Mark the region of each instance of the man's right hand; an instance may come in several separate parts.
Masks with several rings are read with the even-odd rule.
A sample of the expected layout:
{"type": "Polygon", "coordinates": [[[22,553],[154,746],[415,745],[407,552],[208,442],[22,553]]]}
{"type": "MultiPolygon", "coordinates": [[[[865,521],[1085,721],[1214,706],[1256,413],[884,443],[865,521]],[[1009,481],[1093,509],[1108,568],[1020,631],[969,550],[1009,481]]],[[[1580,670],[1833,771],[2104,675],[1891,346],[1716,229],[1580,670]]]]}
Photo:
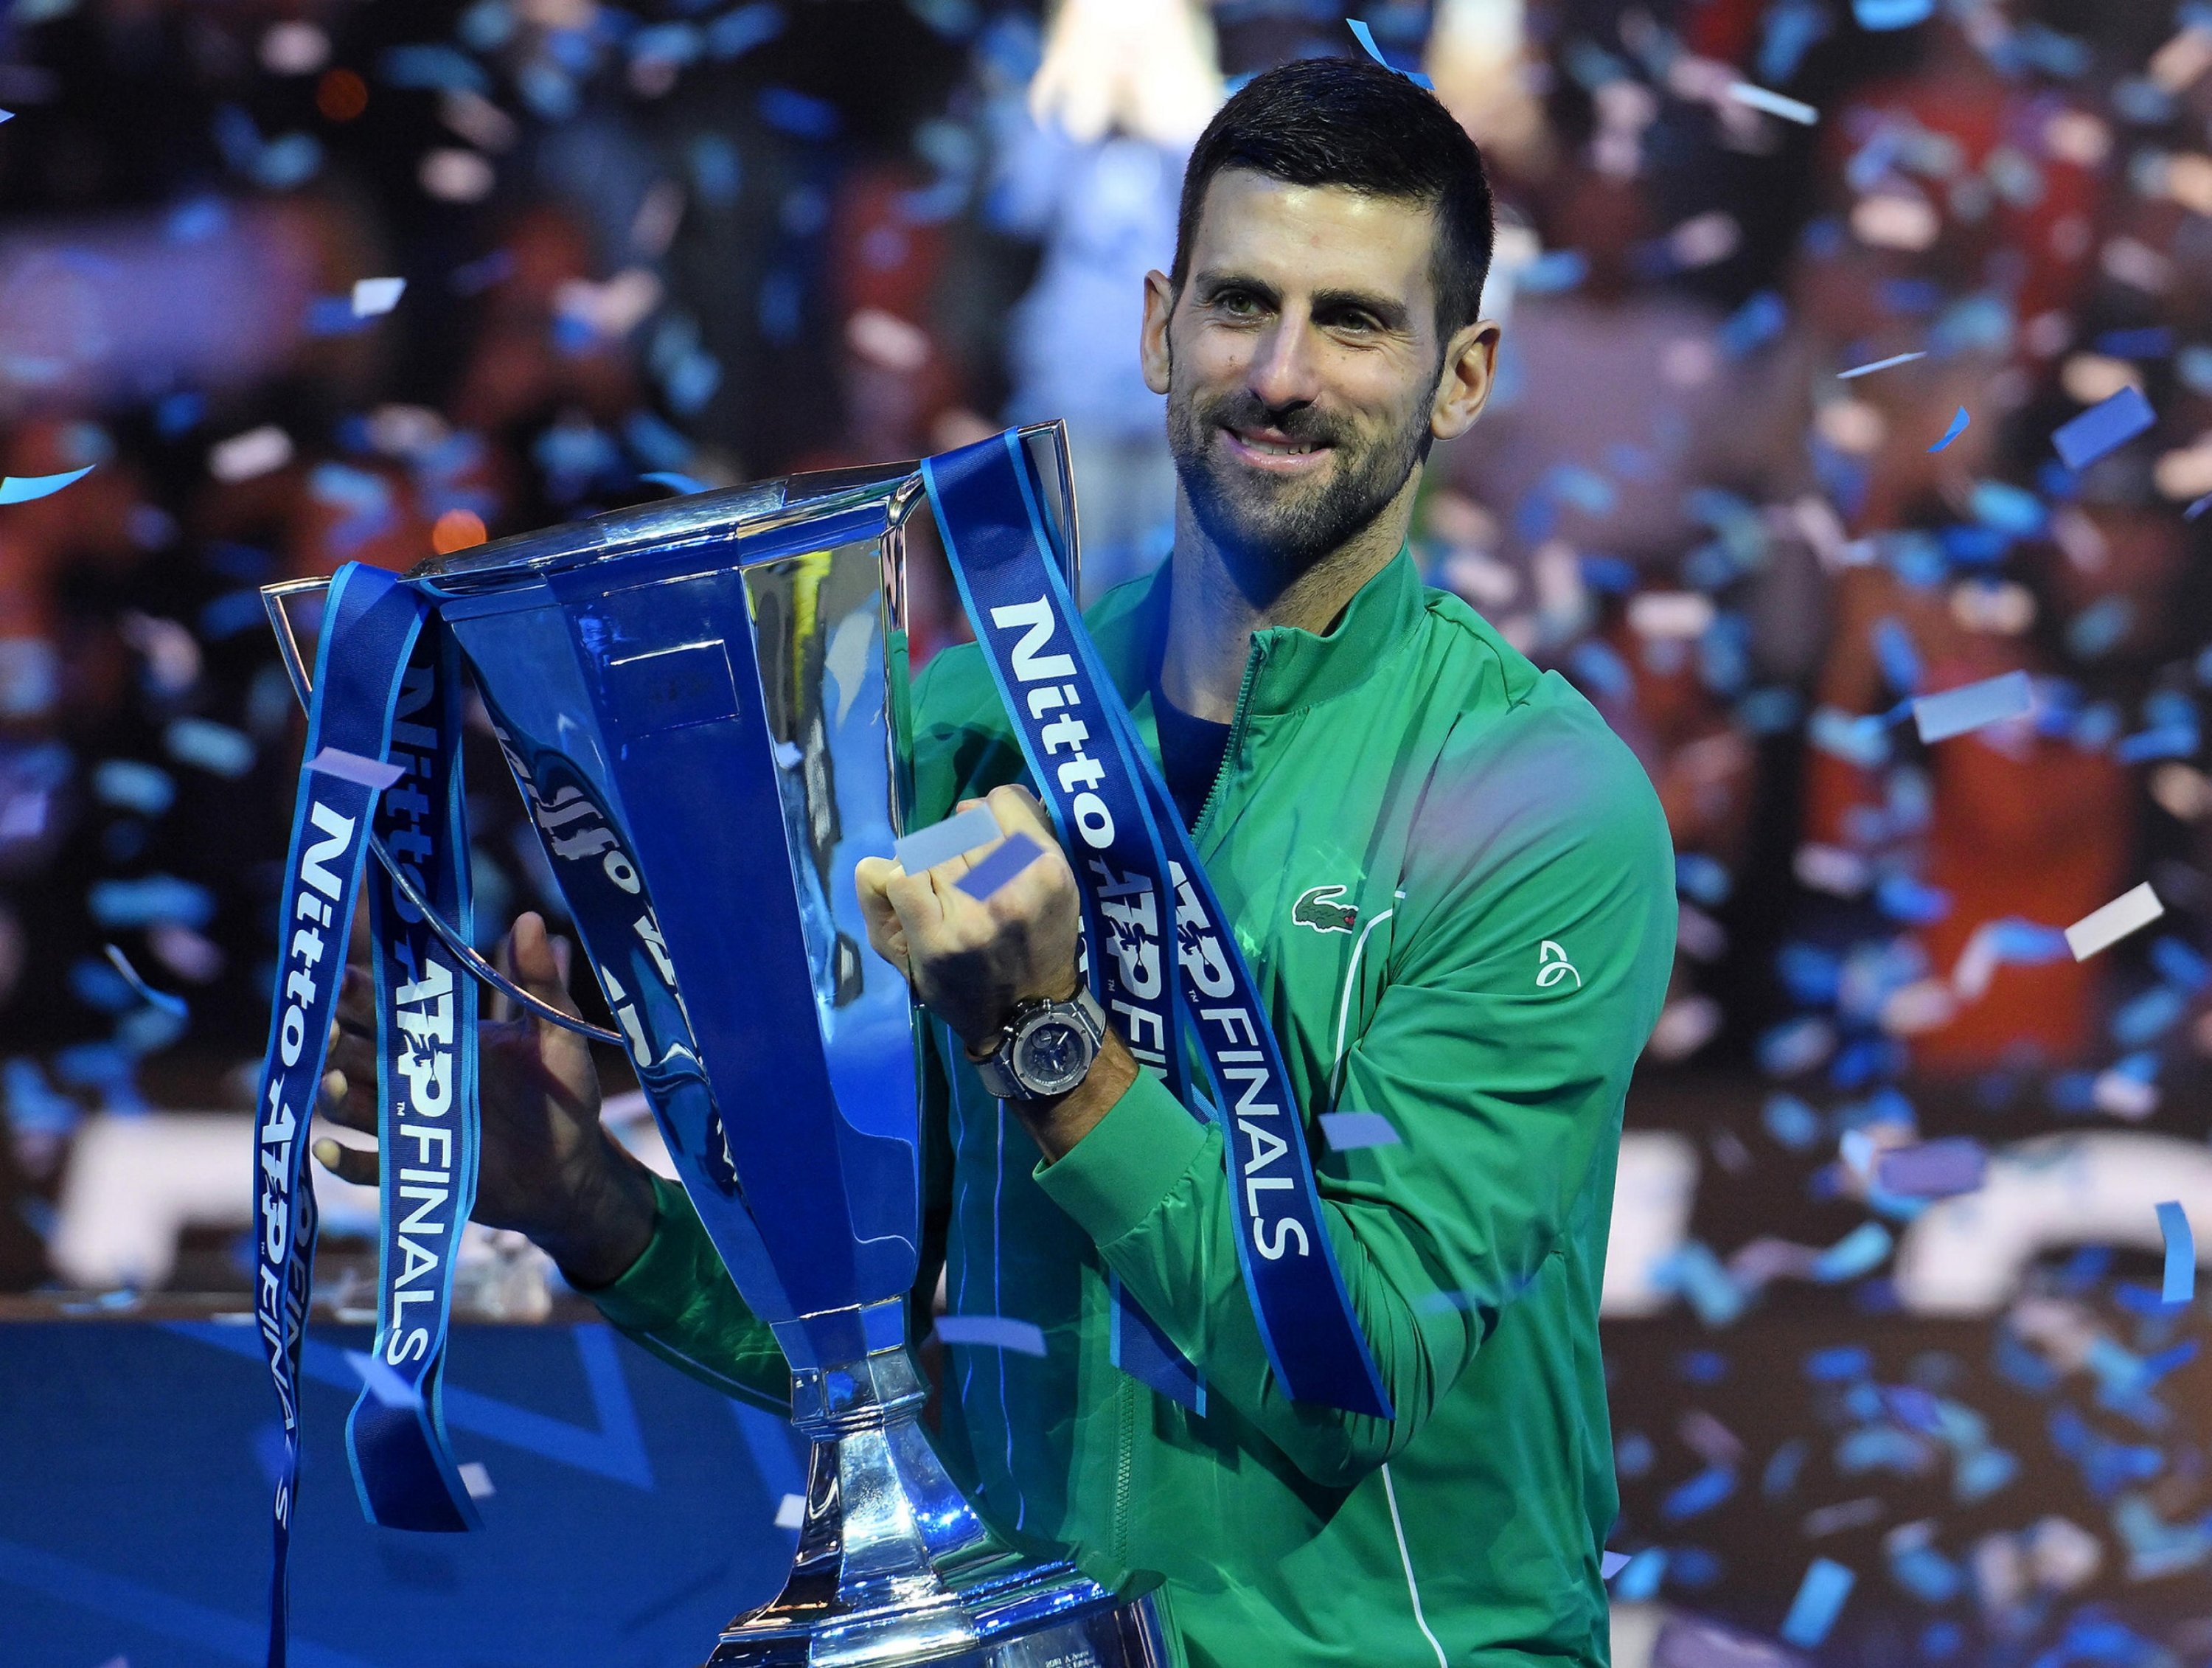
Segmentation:
{"type": "MultiPolygon", "coordinates": [[[[521,1231],[551,1256],[572,1284],[584,1289],[608,1285],[629,1269],[653,1236],[656,1208],[651,1173],[613,1140],[599,1121],[600,1091],[586,1037],[526,1014],[479,1024],[482,1141],[474,1219],[489,1227],[521,1231]]],[[[373,979],[366,967],[347,969],[323,1089],[322,1111],[352,1129],[375,1134],[377,1068],[373,979]]],[[[501,958],[515,983],[562,1012],[578,1013],[565,988],[566,943],[551,940],[539,915],[525,912],[514,924],[501,958]]],[[[313,1144],[316,1159],[347,1182],[374,1186],[379,1180],[379,1154],[325,1138],[313,1144]]]]}

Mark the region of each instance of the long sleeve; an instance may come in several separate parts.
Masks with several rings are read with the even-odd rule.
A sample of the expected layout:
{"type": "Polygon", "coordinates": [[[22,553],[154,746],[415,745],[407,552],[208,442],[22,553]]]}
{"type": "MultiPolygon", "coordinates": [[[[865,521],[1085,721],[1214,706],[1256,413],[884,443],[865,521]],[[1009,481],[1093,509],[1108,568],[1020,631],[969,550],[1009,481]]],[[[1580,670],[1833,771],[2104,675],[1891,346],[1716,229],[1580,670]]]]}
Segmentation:
{"type": "Polygon", "coordinates": [[[1323,1085],[1306,1109],[1378,1111],[1397,1133],[1398,1144],[1328,1154],[1308,1119],[1326,1221],[1346,1284],[1395,1412],[1388,1421],[1291,1401],[1270,1370],[1241,1275],[1219,1130],[1196,1123],[1155,1077],[1143,1076],[1075,1148],[1036,1174],[1040,1185],[1079,1223],[1149,1315],[1197,1362],[1211,1386],[1316,1482],[1346,1487],[1409,1443],[1515,1300],[1554,1256],[1593,1256],[1601,1265],[1625,1087],[1661,1003],[1672,954],[1674,915],[1669,842],[1648,781],[1613,739],[1541,714],[1530,715],[1514,745],[1441,765],[1413,826],[1387,978],[1369,1023],[1341,1062],[1333,1097],[1323,1085]]]}
{"type": "Polygon", "coordinates": [[[790,1407],[788,1365],[772,1332],[745,1305],[681,1185],[656,1176],[657,1219],[653,1236],[635,1263],[611,1285],[586,1293],[608,1321],[651,1353],[698,1380],[738,1400],[787,1415],[790,1407]]]}

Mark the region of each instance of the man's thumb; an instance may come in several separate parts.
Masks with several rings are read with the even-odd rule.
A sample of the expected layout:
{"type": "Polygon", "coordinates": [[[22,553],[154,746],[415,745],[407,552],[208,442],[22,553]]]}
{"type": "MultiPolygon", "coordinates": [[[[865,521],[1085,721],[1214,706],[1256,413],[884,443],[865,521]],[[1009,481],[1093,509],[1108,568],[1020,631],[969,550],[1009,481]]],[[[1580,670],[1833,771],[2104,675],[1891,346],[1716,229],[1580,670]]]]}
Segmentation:
{"type": "Polygon", "coordinates": [[[512,977],[524,990],[565,1014],[574,1014],[579,1011],[568,992],[563,967],[542,917],[532,910],[516,917],[510,936],[512,977]]]}

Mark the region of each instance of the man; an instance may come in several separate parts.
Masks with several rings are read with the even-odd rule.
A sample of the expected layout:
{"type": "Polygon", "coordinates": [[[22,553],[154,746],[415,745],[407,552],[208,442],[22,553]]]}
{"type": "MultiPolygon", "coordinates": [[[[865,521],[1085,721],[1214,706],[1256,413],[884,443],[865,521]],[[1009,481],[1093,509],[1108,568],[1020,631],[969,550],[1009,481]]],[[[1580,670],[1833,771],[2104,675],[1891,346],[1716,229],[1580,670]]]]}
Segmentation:
{"type": "MultiPolygon", "coordinates": [[[[1258,77],[1226,104],[1194,149],[1184,187],[1174,273],[1147,275],[1142,354],[1149,385],[1164,394],[1180,484],[1176,546],[1160,574],[1114,590],[1087,617],[1105,666],[1132,704],[1261,983],[1306,1117],[1336,1258],[1395,1413],[1389,1421],[1288,1401],[1269,1370],[1240,1275],[1219,1133],[1194,1120],[1110,1034],[1079,1085],[1057,1099],[993,1100],[974,1070],[1016,1004],[1075,990],[1078,909],[1072,872],[1025,789],[1012,734],[975,649],[940,654],[916,686],[919,820],[979,797],[1046,853],[985,904],[956,889],[965,859],[916,876],[872,858],[858,873],[875,947],[904,971],[927,1011],[927,1196],[952,1313],[1006,1315],[1042,1329],[1044,1355],[961,1345],[948,1352],[941,1450],[992,1522],[1033,1549],[1063,1551],[1103,1582],[1152,1581],[1188,1662],[1206,1668],[1606,1660],[1600,1550],[1616,1508],[1596,1317],[1623,1095],[1663,995],[1674,922],[1670,851],[1656,797],[1628,752],[1562,680],[1537,672],[1458,600],[1423,587],[1403,540],[1430,441],[1468,429],[1490,388],[1498,331],[1475,319],[1490,241],[1490,203],[1474,145],[1427,94],[1373,64],[1307,60],[1258,77]],[[1108,1354],[1109,1269],[1206,1375],[1202,1417],[1120,1373],[1108,1354]],[[1382,1114],[1395,1143],[1330,1153],[1316,1115],[1348,1109],[1382,1114]]],[[[568,1033],[514,1026],[488,1051],[481,1218],[529,1231],[624,1331],[730,1393],[781,1406],[787,1384],[772,1336],[746,1312],[679,1190],[654,1183],[600,1135],[587,1054],[568,1033]]],[[[548,999],[566,1000],[542,923],[524,916],[512,940],[517,972],[548,999]]],[[[368,1055],[349,1038],[338,1064],[366,1078],[368,1055]]],[[[341,1094],[347,1122],[363,1123],[366,1096],[341,1094]]]]}

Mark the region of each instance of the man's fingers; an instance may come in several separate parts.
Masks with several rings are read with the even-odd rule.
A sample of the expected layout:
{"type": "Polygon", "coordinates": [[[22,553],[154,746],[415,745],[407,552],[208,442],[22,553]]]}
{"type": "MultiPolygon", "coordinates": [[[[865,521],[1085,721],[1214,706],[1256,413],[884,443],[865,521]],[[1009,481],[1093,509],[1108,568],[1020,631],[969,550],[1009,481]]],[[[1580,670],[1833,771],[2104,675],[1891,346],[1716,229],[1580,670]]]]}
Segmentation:
{"type": "Polygon", "coordinates": [[[905,977],[911,977],[906,934],[889,893],[890,886],[903,873],[891,860],[872,856],[861,858],[855,867],[855,887],[872,947],[905,977]]]}
{"type": "Polygon", "coordinates": [[[315,1160],[343,1180],[358,1185],[378,1186],[381,1171],[377,1150],[348,1148],[331,1138],[322,1138],[313,1142],[311,1151],[315,1160]]]}
{"type": "Polygon", "coordinates": [[[378,1122],[371,1091],[376,1081],[373,1061],[365,1074],[334,1069],[326,1071],[319,1086],[319,1111],[325,1116],[346,1127],[368,1133],[376,1132],[378,1122]]]}
{"type": "Polygon", "coordinates": [[[349,964],[343,971],[337,1007],[337,1024],[349,1031],[373,1033],[375,1028],[374,977],[368,968],[349,964]]]}
{"type": "Polygon", "coordinates": [[[523,989],[561,1012],[574,1016],[580,1013],[567,990],[561,959],[540,916],[532,910],[517,916],[508,938],[511,963],[510,976],[523,989]]]}

